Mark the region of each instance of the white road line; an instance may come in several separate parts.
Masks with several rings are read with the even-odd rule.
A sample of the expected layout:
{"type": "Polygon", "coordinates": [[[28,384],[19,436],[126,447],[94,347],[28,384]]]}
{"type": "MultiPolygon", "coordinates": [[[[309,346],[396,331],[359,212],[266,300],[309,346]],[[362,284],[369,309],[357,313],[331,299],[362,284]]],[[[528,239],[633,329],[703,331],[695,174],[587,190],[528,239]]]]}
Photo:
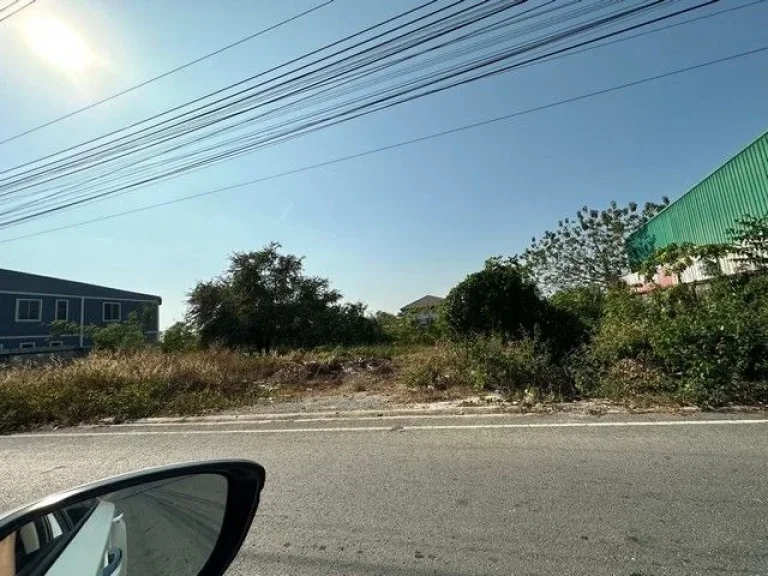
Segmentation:
{"type": "Polygon", "coordinates": [[[402,426],[393,428],[387,426],[365,427],[292,428],[276,429],[236,429],[214,430],[149,430],[106,432],[73,432],[14,434],[0,436],[0,440],[19,438],[29,439],[36,438],[71,438],[117,436],[149,436],[254,434],[327,433],[362,432],[453,430],[531,429],[582,428],[646,427],[726,426],[756,424],[768,424],[768,419],[734,419],[729,420],[663,421],[584,422],[493,424],[402,426]]]}

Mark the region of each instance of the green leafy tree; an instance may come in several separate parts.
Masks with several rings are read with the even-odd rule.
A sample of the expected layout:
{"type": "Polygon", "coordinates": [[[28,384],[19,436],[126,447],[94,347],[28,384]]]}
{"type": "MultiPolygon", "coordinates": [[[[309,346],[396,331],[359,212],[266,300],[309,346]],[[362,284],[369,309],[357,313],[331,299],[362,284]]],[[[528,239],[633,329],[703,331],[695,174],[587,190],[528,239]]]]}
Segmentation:
{"type": "Polygon", "coordinates": [[[698,260],[703,263],[705,273],[711,276],[719,276],[723,273],[720,264],[720,259],[733,249],[727,245],[721,244],[697,245],[690,243],[684,243],[680,244],[672,243],[652,253],[639,267],[639,271],[648,281],[652,280],[655,274],[661,269],[677,277],[678,283],[682,282],[682,274],[698,260]]]}
{"type": "Polygon", "coordinates": [[[189,294],[187,320],[189,325],[198,335],[203,346],[218,344],[226,346],[268,350],[284,347],[310,347],[329,344],[351,344],[372,343],[381,337],[375,321],[365,316],[365,306],[361,303],[341,303],[342,295],[331,287],[327,279],[305,275],[303,268],[303,258],[281,253],[279,244],[271,243],[259,251],[236,253],[230,257],[230,266],[223,275],[211,281],[198,283],[189,294]]]}
{"type": "Polygon", "coordinates": [[[569,218],[559,221],[555,231],[547,231],[539,238],[534,237],[530,245],[522,254],[520,259],[527,266],[540,288],[546,293],[587,286],[596,286],[603,289],[616,285],[629,270],[629,259],[626,248],[626,241],[631,234],[636,231],[668,204],[669,200],[665,197],[660,204],[647,202],[641,210],[633,201],[622,207],[612,201],[607,209],[602,210],[590,209],[585,206],[578,210],[574,219],[569,218]]]}
{"type": "Polygon", "coordinates": [[[447,332],[444,315],[442,309],[438,311],[436,321],[424,325],[417,321],[411,314],[395,315],[380,311],[376,313],[375,319],[384,338],[391,342],[399,344],[434,344],[443,338],[447,332]]]}
{"type": "Polygon", "coordinates": [[[562,290],[552,295],[549,300],[553,307],[573,316],[588,332],[592,332],[596,329],[602,315],[605,298],[605,292],[594,286],[587,286],[562,290]]]}
{"type": "Polygon", "coordinates": [[[194,350],[198,345],[198,337],[188,324],[184,322],[176,322],[162,333],[161,347],[164,353],[181,353],[194,350]]]}
{"type": "Polygon", "coordinates": [[[444,305],[446,321],[452,332],[459,336],[499,335],[507,339],[515,339],[532,332],[542,319],[544,308],[544,304],[537,291],[536,286],[525,269],[515,259],[495,257],[487,260],[483,270],[469,275],[449,292],[444,305]]]}
{"type": "Polygon", "coordinates": [[[119,351],[127,351],[141,349],[148,345],[145,334],[145,328],[143,316],[143,312],[132,312],[125,322],[109,324],[105,326],[90,325],[85,327],[85,333],[91,340],[96,349],[119,351]]]}
{"type": "Polygon", "coordinates": [[[60,340],[64,335],[79,334],[80,330],[79,324],[70,321],[56,320],[49,324],[49,341],[56,340],[60,340]]]}

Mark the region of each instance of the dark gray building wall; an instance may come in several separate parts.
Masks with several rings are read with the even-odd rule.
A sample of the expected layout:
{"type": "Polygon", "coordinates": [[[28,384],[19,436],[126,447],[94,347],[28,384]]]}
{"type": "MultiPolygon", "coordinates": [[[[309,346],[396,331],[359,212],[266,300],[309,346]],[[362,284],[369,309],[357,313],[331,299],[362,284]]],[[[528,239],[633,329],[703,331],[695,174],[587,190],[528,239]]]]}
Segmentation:
{"type": "Polygon", "coordinates": [[[84,328],[90,325],[103,326],[109,323],[104,320],[104,302],[119,304],[120,310],[119,321],[125,321],[133,311],[140,314],[147,308],[152,311],[145,326],[147,338],[156,342],[159,329],[159,308],[161,297],[81,283],[0,269],[0,351],[6,351],[20,348],[23,343],[35,342],[35,348],[49,347],[52,341],[65,347],[90,347],[91,343],[85,334],[84,328]],[[68,321],[78,325],[76,333],[51,338],[50,325],[55,319],[57,301],[68,301],[68,321]],[[42,313],[39,321],[18,321],[17,314],[18,300],[40,300],[42,313]]]}

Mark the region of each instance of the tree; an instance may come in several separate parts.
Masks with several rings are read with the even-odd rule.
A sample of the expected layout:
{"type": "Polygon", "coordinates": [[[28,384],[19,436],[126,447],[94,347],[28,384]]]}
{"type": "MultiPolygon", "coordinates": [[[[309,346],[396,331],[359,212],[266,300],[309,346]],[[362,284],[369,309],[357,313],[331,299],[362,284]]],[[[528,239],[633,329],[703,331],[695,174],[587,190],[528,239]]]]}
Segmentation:
{"type": "Polygon", "coordinates": [[[723,273],[720,264],[720,259],[727,255],[731,248],[725,244],[717,244],[697,245],[690,243],[684,243],[680,244],[672,243],[651,253],[648,257],[639,267],[638,271],[645,277],[647,281],[651,281],[660,269],[669,274],[674,274],[677,279],[678,283],[682,283],[682,274],[697,261],[701,262],[704,272],[708,275],[714,277],[719,276],[723,273]]]}
{"type": "Polygon", "coordinates": [[[547,231],[539,238],[534,237],[529,248],[522,253],[520,260],[527,266],[540,288],[548,294],[561,290],[589,286],[595,286],[602,289],[616,285],[629,270],[629,264],[626,243],[628,238],[669,203],[668,198],[664,197],[661,204],[646,203],[641,211],[634,201],[621,208],[616,202],[611,202],[608,208],[603,210],[590,209],[585,206],[578,210],[575,219],[567,218],[558,222],[557,228],[553,231],[547,231]]]}
{"type": "Polygon", "coordinates": [[[280,347],[310,347],[327,344],[371,343],[380,337],[375,321],[365,316],[365,306],[361,303],[341,303],[342,295],[331,288],[327,279],[304,275],[302,258],[280,252],[280,244],[271,243],[259,251],[236,253],[231,256],[229,269],[220,277],[210,281],[198,283],[189,294],[187,320],[190,327],[198,334],[202,345],[220,344],[226,346],[269,350],[280,347]]]}
{"type": "Polygon", "coordinates": [[[89,325],[85,327],[85,332],[90,338],[95,348],[105,350],[119,351],[136,350],[147,346],[143,316],[145,312],[131,312],[125,322],[110,324],[106,326],[89,325]]]}
{"type": "Polygon", "coordinates": [[[459,336],[500,335],[506,339],[515,339],[532,332],[543,319],[544,303],[537,292],[537,288],[525,269],[515,259],[495,257],[487,260],[483,270],[469,275],[449,292],[444,305],[446,321],[452,332],[459,336]]]}
{"type": "Polygon", "coordinates": [[[188,324],[184,322],[176,322],[162,333],[161,347],[164,353],[180,353],[194,350],[198,344],[198,337],[188,324]]]}
{"type": "Polygon", "coordinates": [[[425,325],[417,321],[413,314],[394,315],[387,312],[379,311],[375,314],[375,319],[383,337],[388,341],[398,344],[434,344],[443,338],[446,331],[443,310],[440,308],[435,321],[425,325]]]}
{"type": "Polygon", "coordinates": [[[597,327],[603,312],[603,308],[605,297],[605,293],[596,287],[578,287],[557,292],[550,297],[549,301],[552,306],[562,311],[575,317],[587,332],[593,332],[597,327]]]}

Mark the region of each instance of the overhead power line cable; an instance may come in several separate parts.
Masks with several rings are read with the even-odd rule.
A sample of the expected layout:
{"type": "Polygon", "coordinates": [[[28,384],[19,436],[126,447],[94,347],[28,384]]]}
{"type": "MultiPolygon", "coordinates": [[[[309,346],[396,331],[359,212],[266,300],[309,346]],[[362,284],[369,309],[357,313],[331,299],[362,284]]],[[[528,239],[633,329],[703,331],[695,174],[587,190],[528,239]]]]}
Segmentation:
{"type": "Polygon", "coordinates": [[[326,0],[325,2],[267,27],[209,53],[153,77],[130,87],[56,118],[1,140],[0,145],[13,141],[87,111],[158,81],[193,66],[281,27],[300,19],[321,9],[331,4],[335,0],[326,0]]]}
{"type": "Polygon", "coordinates": [[[232,190],[270,181],[326,167],[450,135],[467,131],[574,103],[635,87],[747,57],[768,52],[768,45],[754,49],[685,67],[560,100],[481,121],[376,148],[287,171],[169,200],[95,218],[0,240],[0,244],[36,237],[138,213],[232,190]]]}
{"type": "Polygon", "coordinates": [[[2,7],[0,7],[0,15],[7,10],[21,1],[19,0],[13,0],[8,4],[2,7]]]}
{"type": "Polygon", "coordinates": [[[4,12],[9,8],[14,5],[19,1],[16,0],[2,9],[0,12],[0,23],[1,23],[11,18],[36,2],[36,0],[29,0],[29,2],[7,15],[3,16],[3,12],[4,12]]]}
{"type": "MultiPolygon", "coordinates": [[[[76,164],[71,163],[79,156],[72,156],[74,157],[69,157],[55,161],[52,166],[54,170],[59,170],[63,162],[67,162],[67,164],[70,168],[76,164]]],[[[195,120],[195,117],[191,117],[183,115],[175,117],[180,119],[179,120],[176,125],[177,126],[183,124],[187,127],[191,126],[190,125],[190,120],[195,120]]],[[[15,182],[17,185],[23,182],[25,177],[26,179],[30,176],[25,176],[22,172],[22,180],[19,180],[19,174],[9,177],[11,179],[15,178],[15,182]]],[[[53,156],[59,155],[62,153],[77,147],[72,147],[68,149],[43,158],[34,162],[38,162],[47,158],[51,158],[53,156]]],[[[92,149],[85,150],[86,153],[96,151],[103,155],[103,150],[96,149],[90,148],[92,149]]],[[[481,66],[487,66],[494,63],[494,59],[493,60],[478,64],[481,66]]],[[[223,119],[229,119],[237,115],[243,114],[241,110],[223,119]]],[[[40,172],[40,168],[32,169],[33,176],[35,174],[34,170],[37,170],[38,177],[46,172],[40,172]]],[[[658,5],[662,2],[654,2],[646,5],[651,6],[658,5]]],[[[21,168],[30,164],[31,163],[26,163],[26,164],[18,166],[15,169],[16,169],[21,168]]],[[[604,23],[610,20],[603,20],[602,22],[598,22],[598,24],[604,23]]],[[[636,10],[642,8],[644,6],[640,6],[634,9],[636,10]]],[[[101,139],[101,138],[88,141],[91,142],[101,139]]],[[[141,132],[145,132],[146,128],[139,131],[141,132]]],[[[466,70],[460,70],[459,73],[467,71],[466,70]]],[[[131,126],[134,126],[142,123],[137,123],[131,126]]],[[[263,105],[263,102],[260,102],[259,105],[263,105]]],[[[135,138],[135,134],[130,135],[135,138]]],[[[49,173],[51,169],[46,169],[49,173]]],[[[196,129],[197,129],[197,126],[192,126],[196,129]]],[[[82,160],[78,160],[77,162],[82,162],[82,160]]],[[[4,181],[8,181],[7,177],[4,181]]],[[[508,57],[508,54],[503,56],[508,57]]],[[[159,114],[154,117],[160,116],[159,114]]],[[[119,140],[114,142],[120,142],[119,140]]],[[[82,159],[82,156],[78,157],[82,159]]],[[[7,170],[4,172],[9,172],[7,170]]],[[[10,170],[15,170],[13,169],[9,169],[10,170]]],[[[305,66],[301,68],[305,68],[305,66]]],[[[115,132],[111,133],[114,134],[115,132]]]]}
{"type": "MultiPolygon", "coordinates": [[[[201,96],[128,125],[44,156],[33,161],[24,163],[9,169],[0,170],[0,174],[44,160],[51,158],[124,132],[165,116],[224,93],[247,83],[310,57],[379,28],[418,11],[429,5],[436,3],[439,0],[429,0],[414,8],[372,26],[305,54],[276,66],[201,96]]],[[[0,144],[5,142],[0,140],[0,144]]]]}
{"type": "MultiPolygon", "coordinates": [[[[339,81],[364,77],[381,62],[400,64],[449,44],[423,44],[482,21],[516,5],[509,2],[485,2],[462,9],[416,28],[391,37],[354,54],[357,60],[340,59],[303,73],[301,78],[311,77],[312,84],[295,84],[295,77],[261,89],[262,98],[252,103],[244,96],[217,111],[204,111],[192,117],[187,116],[150,137],[111,143],[112,149],[96,148],[69,156],[6,178],[0,186],[3,196],[15,195],[16,202],[0,212],[0,227],[7,227],[140,187],[279,143],[407,102],[552,57],[711,4],[717,0],[697,4],[653,19],[641,19],[638,23],[596,35],[583,36],[619,23],[633,20],[651,10],[675,3],[658,0],[652,2],[570,2],[557,5],[575,7],[558,14],[551,14],[528,27],[527,31],[553,29],[545,35],[519,42],[521,27],[514,28],[509,32],[492,20],[486,29],[511,36],[500,49],[473,59],[471,50],[454,64],[417,77],[406,76],[401,82],[373,92],[364,92],[343,101],[328,99],[328,87],[339,81]],[[310,113],[275,124],[251,128],[251,124],[281,110],[292,109],[302,103],[329,102],[325,108],[309,108],[310,113]],[[207,148],[186,150],[189,146],[233,131],[245,132],[228,140],[213,140],[207,148]],[[303,95],[308,88],[316,91],[295,100],[285,100],[286,94],[303,95]],[[256,116],[240,118],[252,110],[259,110],[256,116]],[[262,113],[265,104],[278,105],[262,113]],[[552,25],[572,22],[570,28],[552,25]],[[534,55],[521,60],[515,58],[529,53],[534,55]],[[186,133],[188,140],[177,140],[186,133]],[[195,133],[209,127],[209,132],[195,133]],[[175,157],[168,154],[179,149],[175,157]],[[63,186],[57,182],[66,177],[63,186]],[[409,53],[416,46],[420,51],[409,53]],[[593,11],[595,16],[585,19],[593,11]]],[[[470,48],[489,45],[485,39],[463,47],[470,48]]],[[[475,38],[471,32],[458,38],[475,38]]],[[[430,61],[423,59],[416,64],[421,66],[430,61]]],[[[345,93],[350,86],[342,85],[345,93]]]]}

